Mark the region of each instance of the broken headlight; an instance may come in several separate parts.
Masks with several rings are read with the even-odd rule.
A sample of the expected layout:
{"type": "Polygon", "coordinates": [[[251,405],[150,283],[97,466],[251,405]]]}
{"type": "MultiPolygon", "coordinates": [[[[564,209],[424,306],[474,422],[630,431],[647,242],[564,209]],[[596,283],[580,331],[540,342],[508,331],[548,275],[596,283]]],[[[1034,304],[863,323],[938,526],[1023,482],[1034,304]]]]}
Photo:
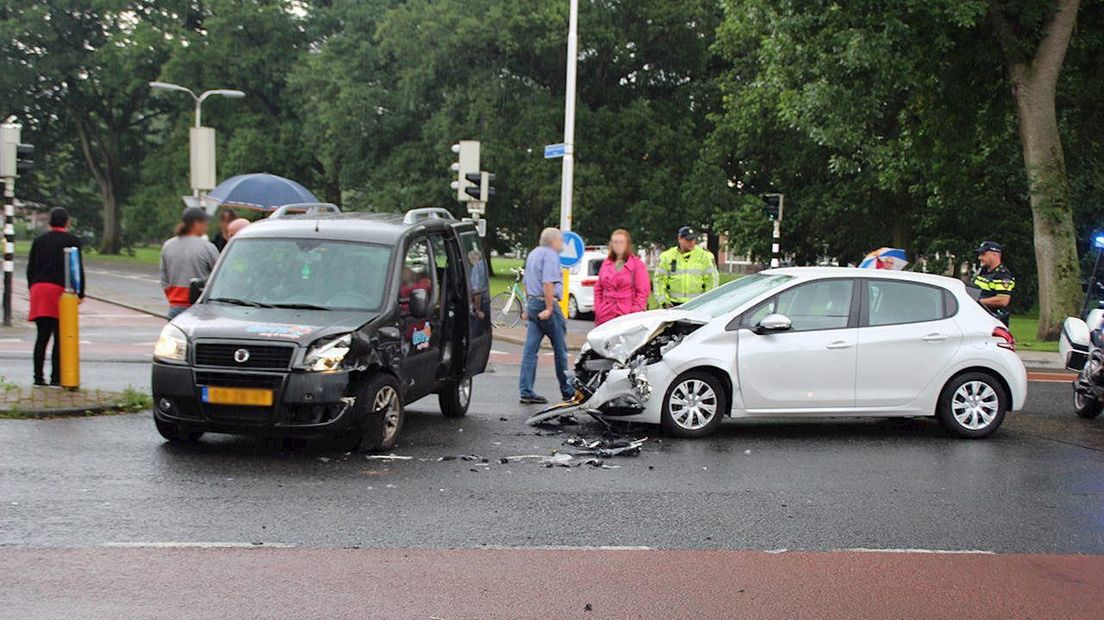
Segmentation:
{"type": "Polygon", "coordinates": [[[310,371],[327,371],[336,369],[345,358],[349,351],[352,339],[352,334],[346,334],[339,337],[319,342],[312,345],[304,359],[304,364],[310,371]]]}
{"type": "Polygon", "coordinates": [[[646,343],[652,331],[648,328],[641,325],[609,337],[602,345],[605,355],[624,363],[634,351],[646,343]]]}

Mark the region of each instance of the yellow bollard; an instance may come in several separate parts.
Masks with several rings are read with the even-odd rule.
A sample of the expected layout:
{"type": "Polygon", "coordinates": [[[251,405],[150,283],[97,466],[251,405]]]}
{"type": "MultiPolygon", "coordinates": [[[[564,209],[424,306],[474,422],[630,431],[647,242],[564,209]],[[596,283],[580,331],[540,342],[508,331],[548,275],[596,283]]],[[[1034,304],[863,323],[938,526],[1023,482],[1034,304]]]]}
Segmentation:
{"type": "Polygon", "coordinates": [[[569,284],[570,274],[570,269],[563,269],[562,282],[562,293],[560,301],[560,307],[563,317],[568,318],[568,311],[570,292],[569,284]]]}
{"type": "Polygon", "coordinates": [[[78,312],[79,298],[74,292],[65,291],[59,301],[59,331],[58,335],[60,346],[60,379],[62,387],[72,390],[78,389],[80,385],[79,346],[79,327],[78,312]]]}

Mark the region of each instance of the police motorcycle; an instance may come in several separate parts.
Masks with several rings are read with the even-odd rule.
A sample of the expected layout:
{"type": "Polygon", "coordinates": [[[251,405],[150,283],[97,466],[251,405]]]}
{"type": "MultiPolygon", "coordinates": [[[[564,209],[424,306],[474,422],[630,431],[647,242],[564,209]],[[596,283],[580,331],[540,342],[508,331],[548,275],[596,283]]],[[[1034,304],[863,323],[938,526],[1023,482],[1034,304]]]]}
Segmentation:
{"type": "Polygon", "coordinates": [[[1104,409],[1104,235],[1097,235],[1093,241],[1093,247],[1100,250],[1086,288],[1086,297],[1080,317],[1069,317],[1064,321],[1059,346],[1059,353],[1067,369],[1077,371],[1078,375],[1073,384],[1073,403],[1076,414],[1083,418],[1096,418],[1104,409]]]}

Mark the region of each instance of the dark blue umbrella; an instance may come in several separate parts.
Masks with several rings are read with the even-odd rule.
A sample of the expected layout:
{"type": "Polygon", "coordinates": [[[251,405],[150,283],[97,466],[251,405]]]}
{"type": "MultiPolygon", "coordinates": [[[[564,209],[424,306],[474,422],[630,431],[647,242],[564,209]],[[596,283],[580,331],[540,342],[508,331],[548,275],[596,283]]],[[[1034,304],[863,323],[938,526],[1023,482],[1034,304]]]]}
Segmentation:
{"type": "Polygon", "coordinates": [[[255,173],[235,176],[222,182],[209,193],[208,197],[211,201],[226,205],[240,206],[262,210],[272,210],[287,204],[310,203],[318,203],[318,199],[302,185],[289,179],[266,173],[255,173]]]}

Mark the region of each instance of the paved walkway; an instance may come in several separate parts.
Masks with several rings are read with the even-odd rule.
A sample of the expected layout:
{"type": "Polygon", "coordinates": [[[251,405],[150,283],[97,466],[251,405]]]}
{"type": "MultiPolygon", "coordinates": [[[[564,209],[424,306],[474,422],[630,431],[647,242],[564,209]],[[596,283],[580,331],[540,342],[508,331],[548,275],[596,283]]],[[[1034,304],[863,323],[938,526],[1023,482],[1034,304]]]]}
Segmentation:
{"type": "Polygon", "coordinates": [[[614,549],[255,549],[201,545],[215,548],[177,548],[171,543],[134,548],[0,549],[0,568],[6,576],[0,602],[8,615],[21,618],[95,617],[156,618],[272,617],[385,618],[853,618],[1098,618],[1104,605],[1104,556],[911,552],[786,552],[614,549]]]}

